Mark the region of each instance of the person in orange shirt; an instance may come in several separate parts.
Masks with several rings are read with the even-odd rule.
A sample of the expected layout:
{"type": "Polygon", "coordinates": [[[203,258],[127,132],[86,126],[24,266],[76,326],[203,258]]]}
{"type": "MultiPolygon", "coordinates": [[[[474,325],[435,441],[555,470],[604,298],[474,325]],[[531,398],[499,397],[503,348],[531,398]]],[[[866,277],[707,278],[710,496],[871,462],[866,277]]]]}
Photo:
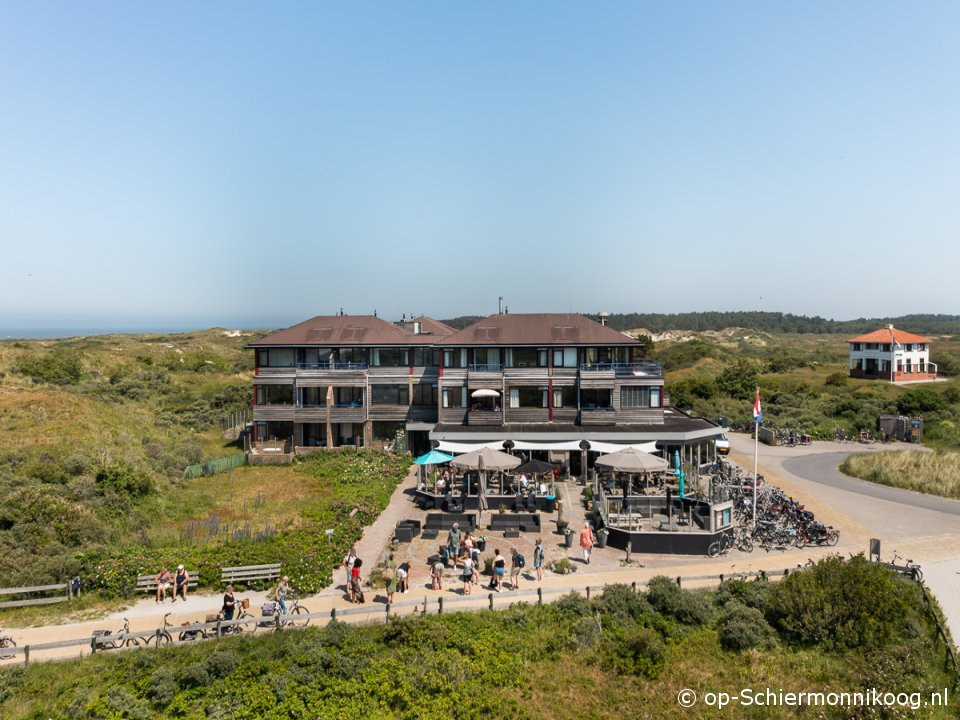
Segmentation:
{"type": "Polygon", "coordinates": [[[593,545],[595,544],[595,538],[589,522],[585,522],[584,527],[580,534],[580,545],[583,551],[584,563],[589,564],[590,562],[590,557],[593,545]]]}

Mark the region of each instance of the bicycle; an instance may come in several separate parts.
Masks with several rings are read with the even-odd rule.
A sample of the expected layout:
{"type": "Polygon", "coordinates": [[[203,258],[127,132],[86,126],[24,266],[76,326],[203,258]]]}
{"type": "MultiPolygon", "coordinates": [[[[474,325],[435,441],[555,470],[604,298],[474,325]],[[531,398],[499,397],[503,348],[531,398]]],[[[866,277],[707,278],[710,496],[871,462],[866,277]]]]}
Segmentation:
{"type": "Polygon", "coordinates": [[[158,628],[156,633],[153,638],[148,637],[144,639],[147,646],[151,640],[155,640],[156,645],[158,648],[170,644],[172,641],[171,633],[167,632],[167,628],[175,627],[169,622],[168,618],[173,612],[163,615],[162,626],[158,628]]]}
{"type": "MultiPolygon", "coordinates": [[[[13,648],[17,647],[17,644],[11,636],[0,636],[0,649],[7,648],[13,648]]],[[[0,659],[10,659],[16,656],[14,654],[0,654],[0,659]]]]}
{"type": "MultiPolygon", "coordinates": [[[[123,628],[114,635],[111,631],[94,631],[93,634],[96,638],[95,642],[98,649],[105,650],[119,649],[126,647],[137,647],[141,644],[141,639],[134,637],[128,637],[130,631],[128,619],[124,617],[123,628]]],[[[143,640],[145,645],[149,639],[146,638],[143,640]]]]}
{"type": "Polygon", "coordinates": [[[912,559],[908,559],[898,556],[894,550],[894,555],[891,564],[894,567],[908,570],[912,578],[917,581],[922,581],[923,576],[920,564],[914,563],[912,559]],[[896,563],[898,559],[905,560],[905,565],[899,567],[896,563]]]}
{"type": "MultiPolygon", "coordinates": [[[[249,600],[245,598],[237,601],[235,606],[237,613],[235,617],[220,626],[220,635],[235,634],[241,634],[248,631],[255,632],[260,623],[242,623],[239,621],[255,617],[252,613],[248,612],[249,600]]],[[[216,614],[215,619],[222,622],[226,619],[222,610],[216,614]]],[[[208,617],[208,622],[215,621],[208,617]]]]}
{"type": "Polygon", "coordinates": [[[304,606],[300,604],[299,598],[296,597],[295,593],[290,593],[293,599],[293,603],[288,609],[286,617],[291,619],[281,619],[283,625],[290,625],[296,627],[306,627],[310,621],[309,617],[299,617],[305,615],[309,615],[309,610],[304,606]]]}

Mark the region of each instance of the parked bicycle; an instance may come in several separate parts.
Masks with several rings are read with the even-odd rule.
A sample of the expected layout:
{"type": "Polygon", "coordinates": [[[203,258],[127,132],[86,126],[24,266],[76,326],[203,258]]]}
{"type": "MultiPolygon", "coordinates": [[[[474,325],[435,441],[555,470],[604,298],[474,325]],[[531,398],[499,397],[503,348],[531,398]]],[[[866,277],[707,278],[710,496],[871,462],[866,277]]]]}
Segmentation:
{"type": "MultiPolygon", "coordinates": [[[[96,639],[95,642],[97,649],[106,650],[118,649],[126,647],[136,647],[140,645],[141,639],[134,637],[129,637],[130,631],[128,618],[124,618],[122,629],[115,634],[108,630],[96,630],[92,632],[96,639]]],[[[145,645],[147,639],[143,639],[145,645]]]]}
{"type": "Polygon", "coordinates": [[[17,647],[17,644],[11,636],[0,636],[0,659],[9,659],[16,656],[13,654],[6,654],[2,653],[2,649],[7,648],[13,648],[17,647]]]}
{"type": "Polygon", "coordinates": [[[173,613],[167,613],[163,616],[162,625],[157,630],[155,636],[145,638],[145,644],[148,646],[152,639],[158,647],[166,646],[172,642],[172,636],[167,630],[167,628],[175,627],[169,622],[168,618],[173,613]]]}
{"type": "Polygon", "coordinates": [[[917,581],[922,581],[923,576],[920,564],[914,563],[912,559],[908,559],[898,556],[894,550],[894,555],[891,563],[894,567],[905,569],[910,576],[917,581]],[[897,560],[904,560],[905,564],[901,566],[897,566],[897,560]]]}

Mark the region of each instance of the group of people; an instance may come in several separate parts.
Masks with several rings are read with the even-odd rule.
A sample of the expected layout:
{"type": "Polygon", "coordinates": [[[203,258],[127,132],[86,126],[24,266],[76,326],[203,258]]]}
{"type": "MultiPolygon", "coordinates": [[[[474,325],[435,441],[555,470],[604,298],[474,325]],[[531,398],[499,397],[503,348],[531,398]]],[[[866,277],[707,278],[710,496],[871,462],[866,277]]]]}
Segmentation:
{"type": "MultiPolygon", "coordinates": [[[[287,610],[286,599],[293,591],[289,584],[289,576],[283,576],[280,581],[274,588],[272,593],[274,601],[277,603],[281,614],[286,614],[287,610]]],[[[235,610],[238,602],[235,598],[233,584],[229,584],[225,590],[221,611],[221,616],[223,620],[228,621],[233,620],[235,610]]]]}
{"type": "Polygon", "coordinates": [[[179,564],[177,568],[175,576],[164,566],[155,578],[157,585],[156,597],[155,602],[160,603],[165,602],[169,590],[173,587],[171,598],[172,603],[175,603],[178,597],[182,597],[184,603],[187,599],[187,594],[190,577],[183,564],[179,564]]]}

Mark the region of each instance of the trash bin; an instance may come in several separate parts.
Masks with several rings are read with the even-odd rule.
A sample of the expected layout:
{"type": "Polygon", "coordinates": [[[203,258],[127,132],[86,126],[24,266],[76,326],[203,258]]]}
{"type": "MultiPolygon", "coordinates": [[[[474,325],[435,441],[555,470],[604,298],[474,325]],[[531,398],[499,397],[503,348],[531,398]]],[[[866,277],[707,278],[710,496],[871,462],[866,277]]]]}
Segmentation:
{"type": "Polygon", "coordinates": [[[573,544],[574,535],[573,531],[568,529],[565,534],[564,542],[565,548],[571,548],[573,544]]]}
{"type": "Polygon", "coordinates": [[[556,497],[553,495],[547,495],[546,498],[545,513],[551,513],[555,512],[556,504],[556,497]]]}

